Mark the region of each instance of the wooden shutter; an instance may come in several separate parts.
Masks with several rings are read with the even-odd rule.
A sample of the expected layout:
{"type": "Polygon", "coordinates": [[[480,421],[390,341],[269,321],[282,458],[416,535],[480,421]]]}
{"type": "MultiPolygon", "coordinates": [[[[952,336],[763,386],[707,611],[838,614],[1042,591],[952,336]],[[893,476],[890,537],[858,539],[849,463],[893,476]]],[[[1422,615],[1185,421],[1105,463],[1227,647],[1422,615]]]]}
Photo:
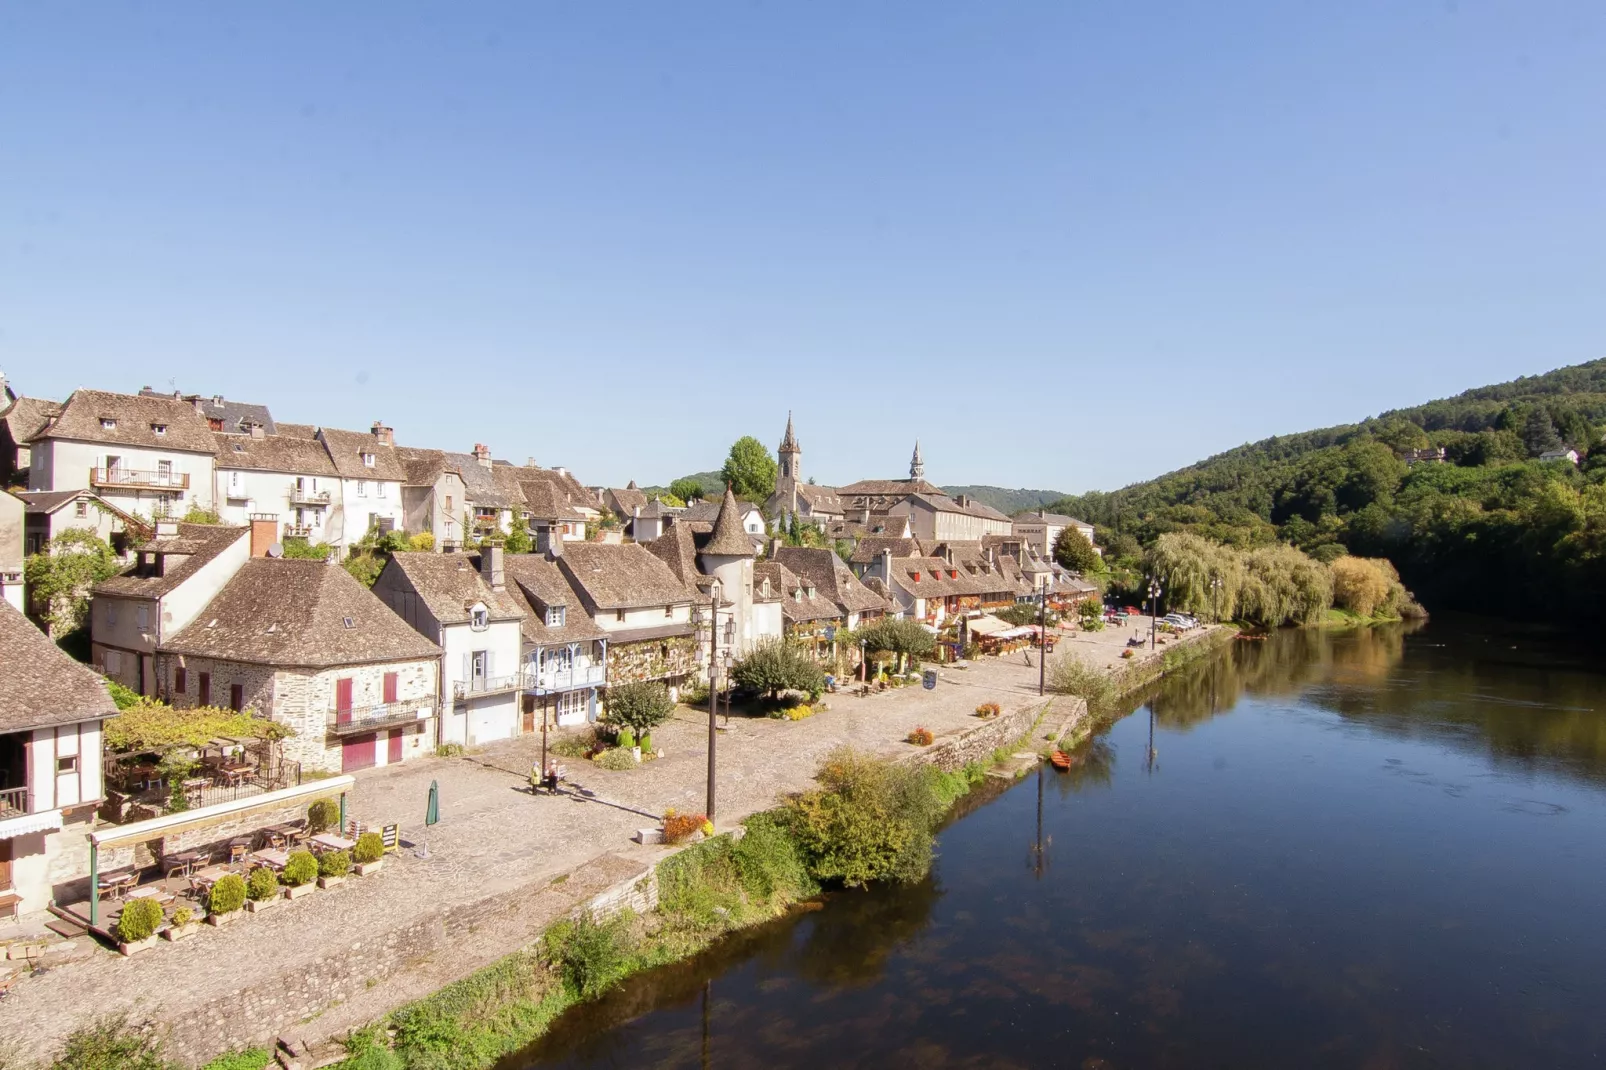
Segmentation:
{"type": "Polygon", "coordinates": [[[383,702],[388,703],[398,702],[398,674],[394,672],[385,672],[383,679],[383,702]]]}
{"type": "Polygon", "coordinates": [[[243,709],[243,685],[233,683],[230,687],[230,708],[235,711],[239,711],[243,709]]]}
{"type": "Polygon", "coordinates": [[[198,676],[198,704],[204,706],[210,705],[211,695],[211,677],[209,672],[200,672],[198,676]]]}
{"type": "Polygon", "coordinates": [[[186,693],[187,685],[187,670],[183,667],[179,667],[175,669],[174,684],[174,692],[181,695],[186,693]]]}
{"type": "Polygon", "coordinates": [[[353,680],[349,678],[341,678],[336,680],[335,697],[335,703],[337,715],[337,723],[348,723],[351,719],[351,715],[353,688],[353,680]]]}

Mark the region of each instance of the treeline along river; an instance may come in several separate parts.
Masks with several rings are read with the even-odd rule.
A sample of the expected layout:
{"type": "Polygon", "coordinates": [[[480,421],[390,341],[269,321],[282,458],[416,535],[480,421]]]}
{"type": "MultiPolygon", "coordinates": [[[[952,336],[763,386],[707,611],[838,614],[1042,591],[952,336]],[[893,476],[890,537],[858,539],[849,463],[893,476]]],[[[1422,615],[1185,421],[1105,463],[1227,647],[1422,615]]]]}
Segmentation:
{"type": "Polygon", "coordinates": [[[1606,1061],[1606,862],[1606,656],[1597,644],[1470,620],[1439,619],[1419,630],[1287,631],[1262,642],[1239,641],[1219,659],[1170,680],[1086,745],[1075,768],[972,794],[941,834],[934,873],[920,885],[841,894],[688,962],[636,977],[597,1002],[572,1009],[539,1044],[507,1067],[1030,1067],[1576,1067],[1606,1061]]]}

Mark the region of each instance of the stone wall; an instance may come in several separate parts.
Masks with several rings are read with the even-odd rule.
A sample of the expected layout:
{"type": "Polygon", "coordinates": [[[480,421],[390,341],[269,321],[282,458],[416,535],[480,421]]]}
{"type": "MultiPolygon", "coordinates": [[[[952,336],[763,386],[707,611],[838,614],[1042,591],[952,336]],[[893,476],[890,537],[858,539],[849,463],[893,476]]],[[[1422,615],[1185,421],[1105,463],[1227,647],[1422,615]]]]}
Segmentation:
{"type": "MultiPolygon", "coordinates": [[[[985,722],[978,720],[976,727],[958,730],[939,736],[933,744],[910,754],[905,760],[919,761],[934,765],[946,772],[957,771],[973,761],[987,761],[996,749],[1014,744],[1030,731],[1038,718],[1052,701],[1057,711],[1068,704],[1079,704],[1084,714],[1087,706],[1083,700],[1069,696],[1055,696],[1052,698],[1030,703],[985,722]]],[[[1023,741],[1022,746],[1031,746],[1033,741],[1023,741]]]]}
{"type": "Polygon", "coordinates": [[[647,641],[610,643],[608,649],[608,680],[610,684],[650,680],[672,680],[694,676],[699,670],[695,657],[697,645],[694,636],[682,636],[647,641]]]}

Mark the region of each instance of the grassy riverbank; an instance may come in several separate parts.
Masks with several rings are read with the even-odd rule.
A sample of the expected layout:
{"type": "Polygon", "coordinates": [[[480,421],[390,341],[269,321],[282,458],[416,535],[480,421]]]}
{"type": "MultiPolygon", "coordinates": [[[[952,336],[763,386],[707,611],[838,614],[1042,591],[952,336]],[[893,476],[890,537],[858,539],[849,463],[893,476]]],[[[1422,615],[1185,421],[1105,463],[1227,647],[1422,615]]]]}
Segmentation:
{"type": "Polygon", "coordinates": [[[1113,673],[1088,663],[1068,653],[1053,659],[1048,667],[1049,691],[1081,697],[1087,702],[1089,712],[1097,716],[1115,712],[1130,695],[1160,678],[1214,654],[1237,636],[1239,630],[1233,625],[1221,625],[1199,637],[1180,642],[1174,640],[1161,655],[1143,657],[1113,673]]]}

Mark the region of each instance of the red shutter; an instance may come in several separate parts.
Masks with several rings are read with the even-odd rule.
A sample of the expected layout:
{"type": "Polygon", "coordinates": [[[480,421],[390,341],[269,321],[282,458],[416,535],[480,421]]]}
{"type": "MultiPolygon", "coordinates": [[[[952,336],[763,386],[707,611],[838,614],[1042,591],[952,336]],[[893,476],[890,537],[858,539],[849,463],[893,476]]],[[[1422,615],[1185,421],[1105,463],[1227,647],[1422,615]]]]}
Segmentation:
{"type": "Polygon", "coordinates": [[[387,755],[387,764],[396,764],[403,761],[403,729],[396,728],[391,730],[388,740],[387,755]]]}
{"type": "Polygon", "coordinates": [[[243,686],[239,684],[233,684],[230,688],[230,708],[235,711],[239,711],[243,709],[243,686]]]}
{"type": "Polygon", "coordinates": [[[348,723],[351,719],[351,715],[353,688],[353,680],[349,678],[342,678],[336,680],[335,705],[337,713],[337,723],[348,723]]]}
{"type": "Polygon", "coordinates": [[[200,672],[198,676],[198,704],[202,706],[210,706],[211,694],[211,677],[209,672],[200,672]]]}
{"type": "Polygon", "coordinates": [[[383,678],[383,702],[388,703],[398,702],[398,674],[394,672],[386,672],[383,678]]]}
{"type": "Polygon", "coordinates": [[[175,670],[174,688],[175,694],[185,694],[187,685],[187,672],[185,668],[180,667],[175,670]]]}

